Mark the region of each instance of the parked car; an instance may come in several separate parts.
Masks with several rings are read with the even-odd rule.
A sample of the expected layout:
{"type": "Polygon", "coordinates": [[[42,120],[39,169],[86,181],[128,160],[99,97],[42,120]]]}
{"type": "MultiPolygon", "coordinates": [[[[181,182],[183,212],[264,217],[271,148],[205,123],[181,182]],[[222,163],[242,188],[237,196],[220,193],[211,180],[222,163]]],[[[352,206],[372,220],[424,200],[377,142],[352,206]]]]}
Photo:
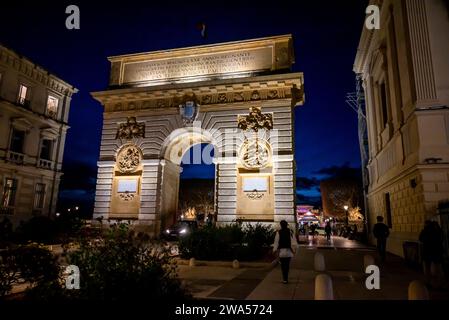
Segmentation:
{"type": "Polygon", "coordinates": [[[197,221],[193,220],[183,220],[178,222],[172,226],[163,231],[162,237],[168,240],[177,240],[181,237],[185,236],[192,232],[194,230],[198,228],[198,224],[197,221]]]}

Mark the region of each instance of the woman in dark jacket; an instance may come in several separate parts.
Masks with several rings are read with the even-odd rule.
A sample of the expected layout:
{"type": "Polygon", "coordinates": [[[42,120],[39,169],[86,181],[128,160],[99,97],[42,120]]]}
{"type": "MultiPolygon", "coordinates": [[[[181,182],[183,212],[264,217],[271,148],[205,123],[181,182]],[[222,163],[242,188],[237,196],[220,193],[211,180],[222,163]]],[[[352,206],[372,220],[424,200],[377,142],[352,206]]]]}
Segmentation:
{"type": "Polygon", "coordinates": [[[281,228],[276,234],[273,249],[274,252],[280,251],[278,253],[281,264],[282,273],[283,279],[283,283],[286,284],[288,283],[288,277],[291,258],[293,257],[296,252],[297,242],[293,231],[288,227],[288,223],[284,219],[280,223],[281,228]]]}

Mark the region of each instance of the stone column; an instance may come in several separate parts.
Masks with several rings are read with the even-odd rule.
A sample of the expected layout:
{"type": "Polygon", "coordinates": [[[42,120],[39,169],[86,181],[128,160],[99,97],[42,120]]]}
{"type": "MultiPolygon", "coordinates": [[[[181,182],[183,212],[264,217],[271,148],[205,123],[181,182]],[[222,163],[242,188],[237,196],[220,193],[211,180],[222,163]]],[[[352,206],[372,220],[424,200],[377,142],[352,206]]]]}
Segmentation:
{"type": "Polygon", "coordinates": [[[438,103],[434,72],[433,67],[433,63],[431,55],[431,50],[427,17],[426,12],[426,1],[418,0],[406,0],[405,2],[410,41],[410,48],[414,75],[415,99],[417,108],[422,107],[426,107],[434,105],[438,103]]]}
{"type": "Polygon", "coordinates": [[[295,207],[295,187],[294,183],[295,179],[294,175],[295,175],[293,155],[278,155],[273,159],[274,165],[274,183],[275,205],[274,221],[277,222],[284,220],[291,224],[295,224],[295,216],[296,212],[295,207]]]}
{"type": "Polygon", "coordinates": [[[219,158],[215,159],[216,168],[215,185],[216,212],[217,218],[217,222],[220,224],[233,222],[236,218],[237,185],[237,169],[236,164],[238,160],[234,157],[230,157],[226,158],[219,158]]]}
{"type": "Polygon", "coordinates": [[[115,161],[99,161],[97,165],[98,165],[97,181],[96,187],[95,202],[95,206],[93,216],[93,220],[94,220],[102,216],[104,220],[109,218],[110,211],[110,207],[112,191],[112,186],[114,171],[115,161]]]}
{"type": "Polygon", "coordinates": [[[159,221],[157,215],[157,196],[159,173],[159,167],[160,163],[157,159],[155,160],[143,160],[142,163],[143,168],[141,185],[140,196],[140,209],[138,217],[138,223],[142,225],[146,225],[150,227],[151,231],[155,233],[159,231],[159,228],[157,226],[159,221]]]}
{"type": "Polygon", "coordinates": [[[376,114],[374,109],[375,107],[375,103],[373,95],[373,86],[372,77],[368,75],[366,78],[364,87],[366,103],[366,112],[368,133],[369,153],[369,158],[372,159],[376,155],[377,151],[377,136],[376,131],[377,133],[376,114]]]}

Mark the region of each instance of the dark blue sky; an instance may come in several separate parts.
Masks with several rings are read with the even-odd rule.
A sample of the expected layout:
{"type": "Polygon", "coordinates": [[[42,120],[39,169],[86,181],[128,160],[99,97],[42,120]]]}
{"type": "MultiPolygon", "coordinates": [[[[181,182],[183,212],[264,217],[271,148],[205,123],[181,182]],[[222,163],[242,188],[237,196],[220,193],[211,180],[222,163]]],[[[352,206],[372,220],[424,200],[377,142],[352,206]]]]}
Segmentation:
{"type": "MultiPolygon", "coordinates": [[[[106,56],[255,38],[290,33],[294,36],[296,61],[293,71],[303,71],[305,76],[306,105],[295,110],[295,128],[297,172],[297,177],[322,178],[317,172],[321,169],[345,164],[355,167],[360,165],[358,146],[356,114],[345,104],[345,94],[354,90],[354,77],[352,67],[363,23],[367,1],[356,0],[334,1],[256,1],[197,2],[149,1],[142,2],[128,1],[119,3],[96,1],[61,1],[32,3],[14,2],[2,3],[0,14],[0,42],[12,48],[77,87],[80,91],[73,99],[69,120],[70,128],[66,143],[64,166],[68,173],[66,179],[76,179],[77,175],[70,174],[74,168],[84,168],[86,181],[65,181],[66,189],[81,189],[86,186],[92,187],[98,155],[102,120],[102,107],[90,97],[90,92],[105,89],[108,82],[109,65],[106,56]],[[70,4],[78,4],[81,12],[81,30],[67,30],[65,26],[65,7],[70,4]],[[207,24],[208,39],[202,39],[196,25],[199,21],[207,24]]],[[[298,190],[305,195],[317,195],[317,189],[313,187],[309,190],[298,190]]],[[[190,174],[203,171],[191,169],[190,174]]]]}

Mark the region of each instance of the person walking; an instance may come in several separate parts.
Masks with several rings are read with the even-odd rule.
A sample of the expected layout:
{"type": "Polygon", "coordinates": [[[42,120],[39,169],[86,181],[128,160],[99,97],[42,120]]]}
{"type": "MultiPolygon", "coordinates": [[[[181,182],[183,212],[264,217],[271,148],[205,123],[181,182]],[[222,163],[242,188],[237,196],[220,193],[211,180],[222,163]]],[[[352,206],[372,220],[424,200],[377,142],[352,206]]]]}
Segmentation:
{"type": "Polygon", "coordinates": [[[330,242],[331,238],[332,228],[330,222],[327,222],[325,228],[326,237],[328,242],[330,242]]]}
{"type": "Polygon", "coordinates": [[[276,232],[275,238],[273,246],[273,252],[278,253],[279,258],[281,265],[282,275],[284,284],[288,284],[288,277],[291,259],[296,252],[297,243],[293,231],[288,227],[288,223],[283,219],[280,223],[281,229],[276,232]]]}
{"type": "Polygon", "coordinates": [[[316,224],[314,223],[312,223],[311,228],[312,235],[312,239],[314,239],[316,234],[316,224]]]}
{"type": "Polygon", "coordinates": [[[420,233],[419,237],[419,241],[421,242],[422,253],[421,253],[423,264],[423,269],[426,281],[429,285],[431,282],[431,275],[430,271],[432,260],[433,253],[434,249],[434,239],[431,221],[425,220],[424,227],[420,233]]]}
{"type": "MultiPolygon", "coordinates": [[[[441,265],[443,258],[443,237],[441,229],[438,223],[427,220],[425,223],[424,227],[419,236],[419,240],[422,245],[422,251],[423,269],[425,276],[426,281],[429,286],[432,286],[433,278],[439,278],[440,274],[441,265]]],[[[435,279],[435,283],[440,279],[435,279]]]]}
{"type": "Polygon", "coordinates": [[[309,225],[307,222],[304,227],[304,231],[306,238],[306,240],[308,240],[309,232],[310,232],[309,225]]]}
{"type": "Polygon", "coordinates": [[[386,247],[387,239],[389,235],[389,230],[388,226],[383,223],[384,218],[381,216],[377,216],[377,223],[374,225],[373,230],[373,234],[374,236],[377,240],[377,249],[380,256],[382,260],[382,262],[384,262],[386,258],[386,247]]]}

